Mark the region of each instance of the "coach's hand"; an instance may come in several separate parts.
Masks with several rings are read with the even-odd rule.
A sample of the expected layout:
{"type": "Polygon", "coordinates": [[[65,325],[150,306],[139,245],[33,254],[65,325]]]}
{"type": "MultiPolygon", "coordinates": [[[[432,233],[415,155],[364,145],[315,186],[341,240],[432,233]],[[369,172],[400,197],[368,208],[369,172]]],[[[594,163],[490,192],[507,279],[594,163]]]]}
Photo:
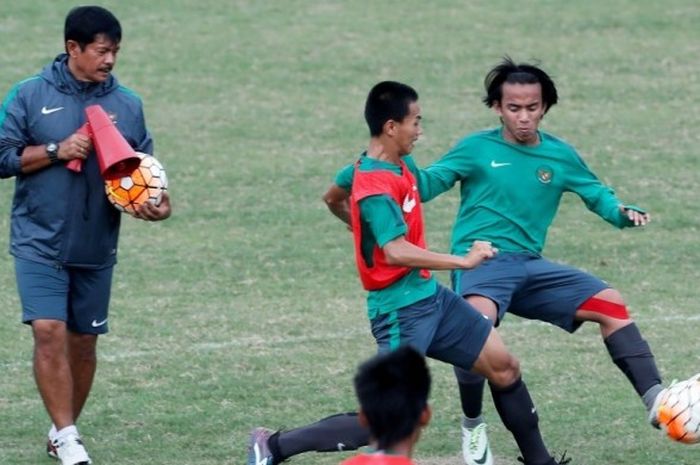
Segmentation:
{"type": "Polygon", "coordinates": [[[157,205],[151,202],[144,202],[135,212],[134,217],[147,221],[160,221],[168,218],[171,214],[171,206],[168,193],[163,191],[160,203],[157,205]]]}
{"type": "Polygon", "coordinates": [[[84,160],[93,148],[91,138],[79,132],[75,132],[59,143],[59,149],[57,155],[60,160],[69,161],[73,159],[84,160]]]}

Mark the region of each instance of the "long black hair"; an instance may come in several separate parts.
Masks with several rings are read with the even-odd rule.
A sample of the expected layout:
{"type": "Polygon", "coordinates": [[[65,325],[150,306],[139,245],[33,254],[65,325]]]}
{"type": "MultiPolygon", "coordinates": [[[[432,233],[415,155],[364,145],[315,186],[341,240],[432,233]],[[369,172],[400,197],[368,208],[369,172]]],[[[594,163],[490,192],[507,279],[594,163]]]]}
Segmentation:
{"type": "Polygon", "coordinates": [[[502,97],[502,87],[504,83],[517,84],[540,84],[542,91],[542,97],[545,113],[558,102],[558,96],[555,84],[547,73],[537,66],[526,63],[520,63],[516,64],[509,56],[505,56],[502,61],[490,71],[485,77],[484,84],[486,91],[486,95],[483,99],[484,104],[489,107],[501,101],[502,97]]]}

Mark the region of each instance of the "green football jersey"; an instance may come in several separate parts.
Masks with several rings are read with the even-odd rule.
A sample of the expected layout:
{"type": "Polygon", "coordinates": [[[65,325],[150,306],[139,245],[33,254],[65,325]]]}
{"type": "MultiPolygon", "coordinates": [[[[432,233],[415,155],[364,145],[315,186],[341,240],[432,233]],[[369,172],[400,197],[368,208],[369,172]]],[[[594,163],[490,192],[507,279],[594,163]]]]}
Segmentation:
{"type": "Polygon", "coordinates": [[[555,216],[562,196],[567,191],[578,195],[589,209],[618,228],[634,225],[618,208],[621,203],[611,188],[603,184],[587,166],[571,145],[549,134],[539,131],[540,143],[535,146],[523,146],[504,141],[500,127],[471,134],[462,140],[444,156],[421,172],[419,182],[423,199],[428,200],[451,188],[455,183],[460,182],[461,201],[452,236],[452,253],[460,255],[466,253],[474,240],[490,240],[499,251],[541,253],[546,239],[547,231],[555,216]]]}

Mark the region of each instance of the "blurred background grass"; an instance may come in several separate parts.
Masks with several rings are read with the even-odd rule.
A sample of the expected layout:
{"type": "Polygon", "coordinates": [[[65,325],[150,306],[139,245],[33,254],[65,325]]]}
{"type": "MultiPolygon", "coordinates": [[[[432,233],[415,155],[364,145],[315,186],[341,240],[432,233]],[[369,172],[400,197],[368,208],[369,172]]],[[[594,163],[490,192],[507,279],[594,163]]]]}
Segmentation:
{"type": "MultiPolygon", "coordinates": [[[[557,0],[495,1],[261,1],[104,1],[120,20],[125,33],[115,75],[144,99],[147,122],[156,140],[156,155],[168,170],[175,215],[165,223],[149,224],[124,218],[111,310],[109,336],[101,338],[98,378],[79,426],[95,463],[150,464],[214,464],[243,463],[248,432],[253,426],[293,427],[355,406],[350,381],[358,362],[375,352],[365,315],[364,294],[355,275],[349,234],[325,210],[320,197],[338,169],[362,151],[368,137],[361,113],[368,88],[381,79],[394,79],[413,85],[421,95],[425,134],[414,154],[420,164],[430,163],[466,133],[496,124],[496,116],[480,103],[483,76],[506,53],[517,61],[536,60],[555,78],[562,100],[546,117],[543,127],[574,144],[592,169],[626,201],[649,208],[654,220],[647,229],[618,232],[586,211],[578,198],[566,197],[545,249],[547,255],[597,274],[622,291],[667,378],[685,377],[699,370],[698,268],[697,137],[700,87],[700,7],[695,0],[566,2],[557,0]]],[[[594,326],[585,326],[576,336],[510,316],[501,328],[506,341],[521,359],[524,374],[539,410],[543,433],[553,451],[569,450],[576,464],[621,464],[696,463],[698,449],[674,444],[646,424],[642,404],[608,358],[594,326]]],[[[0,259],[0,423],[4,428],[0,464],[46,463],[42,447],[49,422],[32,381],[30,332],[21,325],[11,256],[0,259]]],[[[61,50],[63,21],[73,3],[65,1],[0,2],[0,94],[5,95],[14,82],[35,73],[61,50]]],[[[449,367],[433,362],[435,417],[418,448],[417,461],[427,464],[461,463],[458,396],[449,367]]],[[[429,243],[437,250],[446,250],[458,197],[453,191],[426,206],[429,243]]],[[[497,464],[516,464],[517,449],[486,400],[497,464]]],[[[13,181],[0,183],[0,237],[7,237],[13,181]]],[[[311,454],[292,462],[335,464],[348,454],[311,454]]]]}

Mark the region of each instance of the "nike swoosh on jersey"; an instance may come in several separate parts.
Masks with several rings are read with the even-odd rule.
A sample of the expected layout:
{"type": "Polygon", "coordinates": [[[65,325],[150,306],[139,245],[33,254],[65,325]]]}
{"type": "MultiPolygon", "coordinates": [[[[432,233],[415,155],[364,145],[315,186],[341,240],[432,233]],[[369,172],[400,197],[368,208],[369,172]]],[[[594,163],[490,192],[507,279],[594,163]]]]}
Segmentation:
{"type": "Polygon", "coordinates": [[[41,110],[41,113],[44,115],[48,115],[64,109],[64,107],[47,108],[46,106],[43,106],[41,110]]]}
{"type": "Polygon", "coordinates": [[[107,323],[108,319],[107,318],[99,322],[97,320],[93,320],[91,324],[91,326],[95,328],[98,327],[102,326],[107,323]]]}
{"type": "Polygon", "coordinates": [[[414,198],[409,198],[407,195],[404,199],[403,203],[402,208],[404,212],[409,213],[415,208],[416,204],[416,199],[414,198]]]}
{"type": "Polygon", "coordinates": [[[490,166],[494,168],[502,167],[511,165],[511,163],[507,162],[501,163],[497,162],[494,160],[492,160],[490,166]]]}

